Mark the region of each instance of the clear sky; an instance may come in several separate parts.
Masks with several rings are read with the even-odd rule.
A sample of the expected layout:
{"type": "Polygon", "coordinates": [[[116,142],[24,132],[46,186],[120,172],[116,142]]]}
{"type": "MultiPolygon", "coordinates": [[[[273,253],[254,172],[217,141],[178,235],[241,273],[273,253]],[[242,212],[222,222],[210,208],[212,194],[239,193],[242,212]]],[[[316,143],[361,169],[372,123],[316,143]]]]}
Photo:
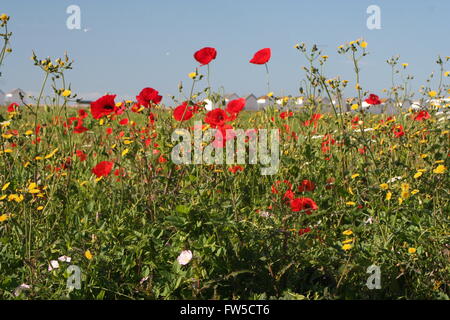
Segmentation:
{"type": "Polygon", "coordinates": [[[73,70],[67,72],[67,78],[72,84],[72,90],[89,99],[98,97],[108,91],[124,97],[137,95],[141,88],[149,86],[159,90],[164,96],[163,102],[171,104],[168,94],[177,94],[178,81],[183,80],[185,88],[189,88],[190,80],[186,75],[199,65],[193,58],[193,52],[208,45],[218,49],[217,59],[211,63],[211,78],[213,87],[224,86],[226,91],[243,95],[251,92],[258,96],[266,93],[265,67],[248,63],[254,52],[265,47],[272,48],[272,58],[269,64],[272,90],[276,95],[287,94],[298,95],[299,82],[303,75],[301,68],[306,62],[293,47],[297,42],[316,43],[330,57],[326,71],[329,78],[337,75],[354,82],[351,62],[335,52],[338,45],[362,37],[368,42],[369,55],[362,65],[362,86],[382,95],[381,90],[390,85],[390,70],[385,60],[394,55],[401,54],[400,62],[409,62],[409,72],[416,77],[414,84],[417,89],[423,83],[431,71],[437,70],[435,62],[437,55],[449,56],[450,0],[276,0],[169,0],[165,1],[147,0],[114,1],[100,0],[2,0],[0,11],[11,15],[10,29],[13,33],[12,45],[13,53],[7,57],[0,81],[0,89],[7,91],[19,87],[28,92],[37,92],[43,76],[30,59],[32,49],[41,58],[62,56],[66,50],[75,61],[73,70]],[[81,7],[81,30],[70,30],[66,27],[67,7],[73,4],[81,7]],[[377,4],[381,9],[381,30],[369,30],[366,25],[368,5],[377,4]]]}

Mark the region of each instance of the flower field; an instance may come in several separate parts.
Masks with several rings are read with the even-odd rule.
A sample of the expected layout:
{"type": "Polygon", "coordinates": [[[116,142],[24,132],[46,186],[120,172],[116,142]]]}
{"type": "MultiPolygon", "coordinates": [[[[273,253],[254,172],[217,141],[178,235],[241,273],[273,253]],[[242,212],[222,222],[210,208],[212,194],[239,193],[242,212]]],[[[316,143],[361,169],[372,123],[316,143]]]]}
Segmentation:
{"type": "MultiPolygon", "coordinates": [[[[188,88],[179,87],[181,99],[164,97],[149,84],[136,89],[136,99],[120,102],[113,93],[106,94],[86,107],[74,107],[78,98],[65,72],[75,66],[68,56],[58,58],[42,58],[33,53],[31,64],[42,70],[42,91],[28,103],[13,103],[0,107],[0,299],[450,299],[450,272],[449,121],[445,97],[450,95],[446,65],[450,57],[437,58],[440,81],[429,80],[420,90],[419,108],[400,108],[410,93],[408,84],[400,81],[382,93],[373,93],[360,82],[360,62],[367,54],[368,43],[359,39],[338,47],[338,53],[352,58],[356,78],[347,80],[326,76],[327,56],[314,45],[299,44],[294,47],[307,66],[301,92],[305,101],[301,108],[294,107],[290,98],[280,98],[270,91],[270,49],[266,48],[245,59],[261,70],[261,85],[272,101],[263,111],[247,111],[244,98],[228,101],[209,85],[209,69],[218,58],[216,49],[208,47],[193,53],[193,71],[187,78],[188,88]],[[191,133],[212,131],[213,140],[200,142],[201,153],[210,145],[216,153],[227,148],[238,129],[247,130],[245,153],[254,138],[250,133],[273,129],[279,149],[276,172],[262,175],[263,163],[194,162],[180,163],[173,162],[174,133],[181,131],[191,133]],[[369,111],[382,103],[380,96],[390,97],[399,110],[394,114],[374,114],[369,111]],[[371,265],[379,267],[381,280],[379,288],[368,288],[368,269],[371,265]],[[80,278],[73,283],[73,265],[80,271],[80,278]],[[322,98],[329,98],[331,111],[326,113],[322,98]],[[215,108],[208,110],[204,99],[211,100],[215,108]],[[344,99],[344,92],[353,95],[351,102],[344,99]]],[[[2,14],[0,21],[4,43],[0,56],[0,65],[7,62],[11,33],[7,28],[10,17],[2,14]]],[[[389,61],[396,77],[408,67],[394,58],[389,61]]]]}

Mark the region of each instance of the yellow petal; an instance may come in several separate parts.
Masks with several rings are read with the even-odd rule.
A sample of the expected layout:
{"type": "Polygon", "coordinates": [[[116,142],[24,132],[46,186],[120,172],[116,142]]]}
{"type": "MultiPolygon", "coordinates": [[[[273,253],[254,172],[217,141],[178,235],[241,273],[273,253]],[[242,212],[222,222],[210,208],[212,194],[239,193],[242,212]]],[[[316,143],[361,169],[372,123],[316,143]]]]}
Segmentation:
{"type": "Polygon", "coordinates": [[[86,250],[84,254],[85,256],[88,260],[92,260],[93,257],[90,251],[91,250],[86,250]]]}

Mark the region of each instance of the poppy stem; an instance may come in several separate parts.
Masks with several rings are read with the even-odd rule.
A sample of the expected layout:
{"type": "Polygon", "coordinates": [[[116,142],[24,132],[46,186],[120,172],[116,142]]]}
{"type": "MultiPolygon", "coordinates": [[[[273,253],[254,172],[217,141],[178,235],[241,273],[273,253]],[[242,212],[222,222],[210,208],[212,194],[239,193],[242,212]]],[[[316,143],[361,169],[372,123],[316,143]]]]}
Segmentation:
{"type": "Polygon", "coordinates": [[[207,73],[208,89],[208,99],[210,96],[211,91],[210,76],[210,66],[208,63],[207,68],[207,73]]]}
{"type": "Polygon", "coordinates": [[[271,92],[270,91],[270,84],[269,71],[267,63],[265,63],[266,72],[267,80],[267,91],[268,89],[267,93],[271,92]]]}

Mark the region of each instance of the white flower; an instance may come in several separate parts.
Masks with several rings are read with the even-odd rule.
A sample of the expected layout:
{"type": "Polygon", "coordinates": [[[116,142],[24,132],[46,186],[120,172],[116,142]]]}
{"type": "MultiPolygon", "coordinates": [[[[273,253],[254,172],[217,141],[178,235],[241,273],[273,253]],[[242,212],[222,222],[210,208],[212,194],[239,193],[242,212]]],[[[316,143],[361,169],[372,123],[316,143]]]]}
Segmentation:
{"type": "Polygon", "coordinates": [[[397,180],[401,180],[402,178],[402,176],[396,176],[398,177],[394,177],[388,180],[387,183],[391,183],[397,181],[397,180]]]}
{"type": "Polygon", "coordinates": [[[68,264],[71,260],[71,257],[69,257],[64,255],[58,258],[58,260],[62,262],[68,262],[68,264]]]}
{"type": "Polygon", "coordinates": [[[148,275],[147,277],[145,277],[140,280],[140,284],[142,284],[149,279],[148,275]]]}
{"type": "Polygon", "coordinates": [[[59,264],[57,260],[51,260],[49,265],[48,267],[48,271],[52,271],[53,269],[57,269],[59,268],[59,264]]]}
{"type": "Polygon", "coordinates": [[[179,256],[178,255],[177,261],[178,261],[180,265],[185,265],[189,263],[193,256],[192,252],[189,250],[183,250],[179,256]]]}

